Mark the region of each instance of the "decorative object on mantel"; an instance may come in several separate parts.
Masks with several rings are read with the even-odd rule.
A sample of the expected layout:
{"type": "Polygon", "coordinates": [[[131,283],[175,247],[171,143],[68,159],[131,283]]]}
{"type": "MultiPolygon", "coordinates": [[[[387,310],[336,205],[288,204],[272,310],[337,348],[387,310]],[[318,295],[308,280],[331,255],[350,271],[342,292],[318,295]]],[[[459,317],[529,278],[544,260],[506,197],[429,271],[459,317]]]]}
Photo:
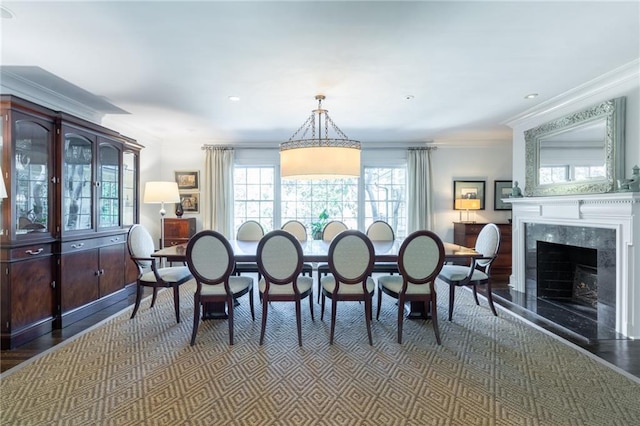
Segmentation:
{"type": "Polygon", "coordinates": [[[518,181],[514,181],[514,184],[511,193],[511,198],[519,198],[523,196],[522,192],[518,185],[518,181]]]}
{"type": "Polygon", "coordinates": [[[618,180],[618,190],[622,192],[636,192],[640,191],[640,169],[637,165],[633,167],[633,173],[630,179],[624,179],[618,180]]]}

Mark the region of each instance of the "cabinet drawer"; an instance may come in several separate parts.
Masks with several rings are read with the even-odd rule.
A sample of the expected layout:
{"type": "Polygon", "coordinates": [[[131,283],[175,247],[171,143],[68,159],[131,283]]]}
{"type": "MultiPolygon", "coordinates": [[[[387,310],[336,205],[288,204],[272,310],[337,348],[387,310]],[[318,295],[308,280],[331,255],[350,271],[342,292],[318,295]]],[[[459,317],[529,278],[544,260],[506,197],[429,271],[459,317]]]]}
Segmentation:
{"type": "Polygon", "coordinates": [[[19,260],[33,258],[39,256],[52,255],[52,244],[33,244],[35,245],[26,246],[9,250],[9,260],[19,260]]]}
{"type": "Polygon", "coordinates": [[[186,243],[189,241],[189,238],[176,238],[166,239],[165,237],[165,247],[169,247],[181,244],[186,243]]]}

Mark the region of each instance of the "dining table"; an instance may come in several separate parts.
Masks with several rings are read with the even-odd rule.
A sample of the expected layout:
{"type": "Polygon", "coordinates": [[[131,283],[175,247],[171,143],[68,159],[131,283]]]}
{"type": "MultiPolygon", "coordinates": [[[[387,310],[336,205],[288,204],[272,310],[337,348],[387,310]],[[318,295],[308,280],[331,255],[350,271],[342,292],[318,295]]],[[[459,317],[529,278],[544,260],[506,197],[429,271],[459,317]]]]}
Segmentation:
{"type": "MultiPolygon", "coordinates": [[[[470,273],[475,266],[475,260],[484,256],[473,248],[466,247],[448,242],[443,242],[445,253],[445,262],[465,263],[469,265],[470,273]]],[[[314,263],[328,262],[329,241],[319,240],[314,240],[301,241],[303,252],[303,261],[314,263]]],[[[396,239],[392,241],[372,241],[375,253],[375,262],[397,262],[400,248],[404,239],[396,239]]],[[[235,262],[257,262],[258,241],[245,241],[232,239],[228,240],[233,250],[235,262]]],[[[153,253],[152,257],[166,259],[172,262],[186,262],[186,251],[188,242],[163,248],[153,253]]],[[[226,318],[226,308],[223,302],[219,304],[210,304],[204,308],[202,320],[226,318]]],[[[424,304],[419,302],[411,302],[408,309],[407,318],[412,319],[427,319],[431,316],[425,309],[424,304]]]]}

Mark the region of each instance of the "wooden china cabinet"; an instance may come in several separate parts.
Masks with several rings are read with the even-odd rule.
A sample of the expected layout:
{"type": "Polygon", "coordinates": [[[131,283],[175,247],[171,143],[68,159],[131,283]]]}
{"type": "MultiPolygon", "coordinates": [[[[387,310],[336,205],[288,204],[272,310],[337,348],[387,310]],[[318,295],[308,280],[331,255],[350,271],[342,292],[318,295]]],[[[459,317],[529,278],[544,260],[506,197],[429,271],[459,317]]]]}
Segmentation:
{"type": "Polygon", "coordinates": [[[137,273],[127,253],[126,240],[128,228],[139,219],[138,203],[139,197],[139,155],[142,147],[133,140],[100,126],[61,112],[54,111],[10,95],[0,95],[0,105],[2,119],[0,161],[8,195],[2,202],[0,261],[3,275],[0,288],[2,348],[14,347],[55,328],[63,327],[127,296],[133,289],[137,273]]]}

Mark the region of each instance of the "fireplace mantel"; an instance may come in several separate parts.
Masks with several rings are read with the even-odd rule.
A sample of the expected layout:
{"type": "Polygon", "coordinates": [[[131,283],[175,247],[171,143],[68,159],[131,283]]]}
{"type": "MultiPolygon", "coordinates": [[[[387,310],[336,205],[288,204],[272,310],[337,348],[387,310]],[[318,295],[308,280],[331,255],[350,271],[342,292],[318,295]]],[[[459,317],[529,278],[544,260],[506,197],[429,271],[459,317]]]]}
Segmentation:
{"type": "Polygon", "coordinates": [[[616,234],[616,332],[631,338],[640,338],[640,246],[640,192],[620,192],[615,193],[542,197],[509,198],[503,201],[512,203],[513,232],[512,243],[513,251],[512,255],[513,271],[510,281],[511,287],[520,292],[525,292],[525,223],[536,223],[614,229],[616,234]]]}

